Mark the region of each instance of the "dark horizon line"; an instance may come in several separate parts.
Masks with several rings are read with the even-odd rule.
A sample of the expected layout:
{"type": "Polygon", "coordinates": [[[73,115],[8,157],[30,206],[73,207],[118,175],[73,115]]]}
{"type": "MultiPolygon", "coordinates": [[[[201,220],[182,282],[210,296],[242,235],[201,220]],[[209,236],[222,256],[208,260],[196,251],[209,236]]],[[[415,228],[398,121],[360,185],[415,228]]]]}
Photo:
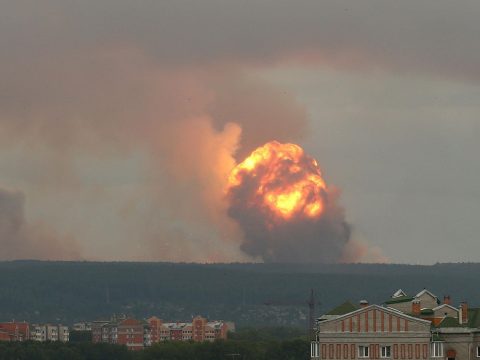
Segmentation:
{"type": "Polygon", "coordinates": [[[304,262],[192,262],[176,261],[128,260],[66,260],[54,259],[50,260],[34,259],[13,259],[9,260],[0,260],[0,264],[13,263],[59,263],[82,264],[123,264],[153,264],[176,265],[200,265],[205,266],[228,265],[232,265],[267,266],[276,266],[280,265],[297,266],[360,266],[364,267],[373,266],[387,266],[426,267],[430,267],[450,265],[480,265],[480,262],[467,261],[449,262],[437,262],[433,264],[394,263],[326,263],[304,262]]]}

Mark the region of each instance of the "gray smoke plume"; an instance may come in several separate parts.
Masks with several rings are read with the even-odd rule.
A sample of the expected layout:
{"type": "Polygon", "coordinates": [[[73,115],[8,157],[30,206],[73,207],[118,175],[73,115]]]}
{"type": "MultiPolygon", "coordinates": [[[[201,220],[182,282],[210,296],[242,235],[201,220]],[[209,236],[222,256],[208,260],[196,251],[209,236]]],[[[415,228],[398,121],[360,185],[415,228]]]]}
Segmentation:
{"type": "Polygon", "coordinates": [[[24,208],[25,198],[23,193],[6,190],[0,188],[0,260],[29,259],[54,260],[64,259],[67,260],[76,260],[80,259],[79,251],[75,243],[70,238],[60,238],[53,230],[42,224],[30,224],[25,220],[24,208]]]}
{"type": "MultiPolygon", "coordinates": [[[[287,219],[272,218],[272,214],[265,210],[265,206],[258,197],[258,190],[265,170],[260,167],[254,173],[248,172],[241,172],[242,180],[240,184],[230,188],[227,196],[229,203],[228,213],[230,217],[237,221],[244,233],[244,238],[241,249],[250,256],[259,257],[266,262],[316,262],[329,263],[341,261],[345,246],[350,240],[351,226],[346,222],[343,208],[337,204],[338,192],[334,189],[322,190],[323,210],[319,217],[313,218],[302,216],[297,216],[287,219]]],[[[282,171],[283,176],[275,180],[276,184],[281,183],[287,183],[293,180],[292,175],[282,171]]],[[[299,163],[305,167],[298,175],[302,176],[303,171],[311,171],[307,168],[312,160],[306,155],[299,163]]]]}

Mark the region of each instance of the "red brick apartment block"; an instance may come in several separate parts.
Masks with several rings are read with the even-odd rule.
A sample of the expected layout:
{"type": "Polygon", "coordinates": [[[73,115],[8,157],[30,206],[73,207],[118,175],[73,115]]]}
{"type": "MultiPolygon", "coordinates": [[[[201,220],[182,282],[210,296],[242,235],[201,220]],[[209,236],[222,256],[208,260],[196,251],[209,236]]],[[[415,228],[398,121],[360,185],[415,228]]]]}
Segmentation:
{"type": "Polygon", "coordinates": [[[206,331],[207,319],[197,316],[192,320],[192,324],[193,340],[196,342],[201,342],[205,341],[206,331]]]}
{"type": "Polygon", "coordinates": [[[170,340],[175,341],[182,341],[183,339],[183,325],[185,324],[175,323],[170,329],[170,340]]]}
{"type": "Polygon", "coordinates": [[[0,341],[12,341],[10,334],[2,330],[0,330],[0,341]]]}
{"type": "Polygon", "coordinates": [[[152,343],[156,343],[160,341],[162,338],[163,321],[157,317],[154,316],[150,318],[147,321],[150,327],[151,335],[151,339],[152,343]]]}
{"type": "Polygon", "coordinates": [[[119,323],[117,328],[118,334],[118,338],[117,343],[122,345],[126,345],[129,350],[140,350],[144,349],[144,339],[145,341],[144,332],[144,323],[140,321],[135,319],[130,318],[124,320],[119,323]]]}
{"type": "MultiPolygon", "coordinates": [[[[193,341],[198,342],[209,341],[213,341],[217,339],[226,339],[230,324],[223,321],[209,321],[201,316],[197,316],[193,318],[191,323],[176,322],[172,323],[167,323],[156,317],[152,317],[147,320],[149,327],[151,330],[151,342],[154,343],[162,341],[193,341]]],[[[235,328],[232,322],[232,330],[235,328]]]]}
{"type": "Polygon", "coordinates": [[[26,341],[30,339],[29,324],[24,322],[20,323],[16,322],[9,322],[5,323],[0,323],[0,340],[7,341],[26,341]]]}
{"type": "MultiPolygon", "coordinates": [[[[217,339],[227,339],[227,334],[229,329],[234,330],[234,324],[221,321],[210,321],[199,316],[195,317],[191,323],[178,322],[172,323],[167,323],[157,317],[151,317],[145,321],[141,321],[131,318],[118,318],[114,316],[111,320],[105,320],[93,321],[91,326],[92,330],[92,343],[105,343],[125,345],[130,350],[140,350],[159,342],[166,341],[194,341],[198,342],[209,341],[213,341],[217,339]]],[[[2,335],[0,332],[0,340],[2,335]]]]}

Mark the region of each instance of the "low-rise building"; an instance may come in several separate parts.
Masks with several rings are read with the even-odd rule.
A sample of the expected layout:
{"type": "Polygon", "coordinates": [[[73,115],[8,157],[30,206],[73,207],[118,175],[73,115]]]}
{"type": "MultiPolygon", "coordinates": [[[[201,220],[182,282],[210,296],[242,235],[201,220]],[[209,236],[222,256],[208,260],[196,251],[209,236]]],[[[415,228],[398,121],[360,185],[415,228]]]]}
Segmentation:
{"type": "Polygon", "coordinates": [[[461,303],[459,307],[453,307],[450,296],[444,297],[443,303],[431,292],[425,289],[414,296],[408,296],[403,290],[398,290],[382,305],[369,305],[367,301],[361,301],[358,306],[348,302],[340,305],[317,319],[315,340],[311,344],[311,359],[319,359],[425,359],[472,360],[480,357],[480,309],[468,307],[466,302],[461,303]]]}

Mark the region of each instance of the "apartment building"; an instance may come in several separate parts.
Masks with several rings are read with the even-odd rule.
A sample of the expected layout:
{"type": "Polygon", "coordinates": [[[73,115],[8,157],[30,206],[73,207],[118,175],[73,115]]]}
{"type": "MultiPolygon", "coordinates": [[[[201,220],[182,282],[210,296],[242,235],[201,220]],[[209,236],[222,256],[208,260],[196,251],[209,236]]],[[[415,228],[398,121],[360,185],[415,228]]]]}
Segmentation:
{"type": "Polygon", "coordinates": [[[347,302],[338,306],[316,320],[316,339],[311,344],[311,358],[316,359],[425,359],[471,360],[480,358],[480,309],[468,307],[467,303],[463,302],[457,307],[453,306],[451,296],[445,296],[443,302],[429,290],[425,289],[413,296],[409,296],[402,290],[397,291],[381,305],[371,304],[364,300],[357,305],[347,302]]]}
{"type": "Polygon", "coordinates": [[[118,323],[114,320],[100,320],[92,322],[92,343],[104,343],[117,344],[118,337],[118,333],[117,331],[118,327],[118,323]]]}
{"type": "Polygon", "coordinates": [[[69,328],[60,324],[32,324],[30,330],[30,340],[39,342],[52,341],[69,342],[69,328]]]}
{"type": "Polygon", "coordinates": [[[132,318],[123,317],[114,317],[109,320],[101,320],[90,323],[92,334],[92,342],[97,343],[107,343],[125,345],[131,350],[140,350],[155,343],[166,341],[193,341],[197,342],[210,341],[227,338],[227,334],[230,329],[234,330],[234,324],[221,321],[209,321],[205,318],[198,316],[193,318],[192,322],[165,322],[161,319],[154,316],[145,321],[142,321],[132,318]]]}
{"type": "Polygon", "coordinates": [[[24,322],[17,322],[13,321],[9,322],[0,323],[0,341],[26,341],[30,339],[30,328],[28,323],[24,322]]]}
{"type": "Polygon", "coordinates": [[[234,330],[234,324],[221,321],[209,321],[201,316],[197,316],[192,319],[192,322],[177,322],[173,323],[169,322],[165,322],[156,317],[152,317],[147,320],[151,330],[151,339],[152,343],[155,343],[163,341],[193,341],[197,342],[212,341],[219,339],[226,339],[229,330],[234,330]]]}
{"type": "Polygon", "coordinates": [[[92,331],[92,323],[90,322],[78,322],[74,324],[72,328],[75,331],[92,331]]]}
{"type": "Polygon", "coordinates": [[[141,321],[132,318],[128,318],[118,323],[117,328],[118,337],[117,338],[117,344],[123,345],[127,346],[129,350],[141,350],[145,348],[143,347],[151,346],[151,339],[150,330],[149,326],[145,323],[141,321]]]}
{"type": "Polygon", "coordinates": [[[120,317],[120,318],[115,317],[110,320],[102,320],[92,322],[92,343],[106,343],[124,345],[130,350],[141,350],[148,346],[151,346],[151,331],[148,323],[131,318],[120,317]]]}

